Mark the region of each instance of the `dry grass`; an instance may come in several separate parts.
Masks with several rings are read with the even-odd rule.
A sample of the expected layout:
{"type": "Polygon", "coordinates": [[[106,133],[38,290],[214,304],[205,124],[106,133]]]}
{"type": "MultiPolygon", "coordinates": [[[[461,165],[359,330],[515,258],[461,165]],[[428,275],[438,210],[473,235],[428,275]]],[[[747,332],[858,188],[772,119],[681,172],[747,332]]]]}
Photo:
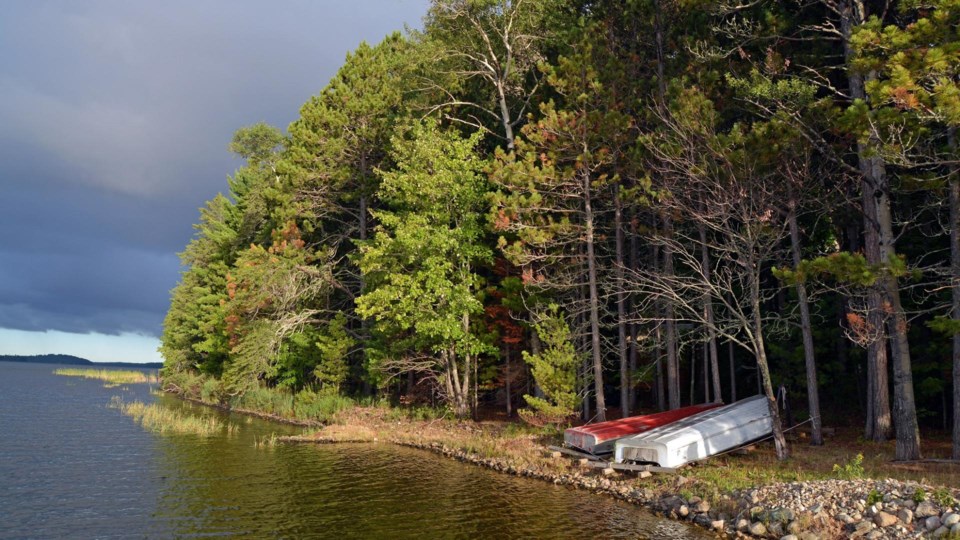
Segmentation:
{"type": "Polygon", "coordinates": [[[156,404],[147,404],[137,401],[126,403],[116,397],[111,401],[111,406],[117,408],[124,414],[130,416],[147,430],[163,434],[185,434],[203,436],[211,436],[225,434],[235,434],[238,430],[237,426],[224,422],[217,417],[208,415],[200,416],[188,414],[156,404]]]}
{"type": "Polygon", "coordinates": [[[118,370],[98,369],[76,368],[63,368],[57,369],[52,373],[57,375],[95,379],[104,381],[108,383],[107,387],[113,387],[125,384],[148,383],[158,383],[158,376],[154,373],[150,373],[138,370],[118,370]]]}
{"type": "MultiPolygon", "coordinates": [[[[810,446],[807,439],[801,437],[791,443],[791,458],[783,462],[777,461],[772,442],[758,444],[750,452],[719,456],[683,469],[679,472],[689,480],[688,489],[695,494],[715,500],[718,493],[781,482],[806,481],[835,478],[834,466],[847,464],[858,454],[863,454],[864,478],[910,480],[937,486],[960,487],[960,465],[928,462],[908,463],[894,463],[894,441],[879,443],[862,441],[856,428],[837,429],[835,436],[828,437],[824,446],[810,446]]],[[[355,407],[341,412],[337,418],[339,426],[329,426],[319,433],[330,438],[345,437],[344,433],[373,432],[379,440],[424,444],[436,443],[475,454],[481,457],[502,459],[516,467],[534,467],[546,472],[569,473],[573,467],[571,460],[546,458],[543,451],[546,445],[562,443],[562,433],[505,420],[466,421],[444,418],[426,421],[409,420],[382,407],[355,407]]],[[[924,455],[928,457],[950,456],[950,434],[928,434],[923,443],[924,455]]],[[[650,479],[634,481],[646,487],[675,490],[675,477],[671,475],[655,475],[650,479]]]]}

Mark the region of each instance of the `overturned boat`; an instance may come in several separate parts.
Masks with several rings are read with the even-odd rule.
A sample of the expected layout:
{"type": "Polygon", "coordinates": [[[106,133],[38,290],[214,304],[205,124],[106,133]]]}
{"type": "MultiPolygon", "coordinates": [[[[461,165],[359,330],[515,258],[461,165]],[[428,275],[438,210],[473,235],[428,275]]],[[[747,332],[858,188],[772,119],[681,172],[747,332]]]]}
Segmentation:
{"type": "Polygon", "coordinates": [[[765,396],[759,395],[721,407],[694,414],[670,424],[633,436],[620,439],[615,443],[615,461],[619,463],[653,463],[661,467],[676,468],[690,462],[706,458],[733,449],[771,434],[773,426],[768,400],[765,396]]]}
{"type": "Polygon", "coordinates": [[[712,403],[692,406],[659,413],[631,417],[565,429],[564,440],[565,445],[594,455],[614,452],[614,443],[621,438],[639,434],[677,421],[695,414],[719,407],[718,403],[712,403]]]}

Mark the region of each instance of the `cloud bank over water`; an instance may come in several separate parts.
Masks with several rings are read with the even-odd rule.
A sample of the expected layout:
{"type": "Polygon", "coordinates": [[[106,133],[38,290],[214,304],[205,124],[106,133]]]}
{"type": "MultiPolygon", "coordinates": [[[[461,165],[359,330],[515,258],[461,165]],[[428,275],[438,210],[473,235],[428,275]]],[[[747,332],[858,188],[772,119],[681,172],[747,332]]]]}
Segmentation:
{"type": "MultiPolygon", "coordinates": [[[[138,336],[155,340],[180,269],[175,253],[184,248],[203,202],[225,188],[225,177],[241,164],[225,150],[234,129],[263,120],[283,128],[296,117],[300,105],[324,86],[348,53],[362,40],[374,42],[407,24],[417,26],[427,7],[427,0],[361,0],[349,2],[203,2],[179,1],[158,3],[45,1],[10,3],[0,21],[0,231],[0,329],[123,337],[138,336]]],[[[2,338],[0,353],[20,354],[2,338]]],[[[49,351],[81,355],[73,350],[49,351]]]]}

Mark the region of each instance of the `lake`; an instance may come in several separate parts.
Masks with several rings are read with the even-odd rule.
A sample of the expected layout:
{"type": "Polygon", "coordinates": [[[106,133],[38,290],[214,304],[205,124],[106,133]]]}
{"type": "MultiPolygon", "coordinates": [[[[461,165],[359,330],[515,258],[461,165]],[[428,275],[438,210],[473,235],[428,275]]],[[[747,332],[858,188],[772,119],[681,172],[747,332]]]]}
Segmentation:
{"type": "Polygon", "coordinates": [[[297,538],[709,538],[704,532],[681,523],[657,518],[638,507],[571,488],[501,474],[417,450],[386,444],[257,446],[268,436],[300,433],[302,429],[221,412],[182,402],[170,396],[154,396],[146,384],[107,388],[102,381],[52,375],[57,366],[0,362],[0,538],[258,537],[297,538]],[[109,404],[115,395],[128,402],[158,400],[165,406],[183,408],[197,415],[216,414],[239,427],[235,434],[205,438],[189,435],[160,435],[148,432],[109,404]]]}

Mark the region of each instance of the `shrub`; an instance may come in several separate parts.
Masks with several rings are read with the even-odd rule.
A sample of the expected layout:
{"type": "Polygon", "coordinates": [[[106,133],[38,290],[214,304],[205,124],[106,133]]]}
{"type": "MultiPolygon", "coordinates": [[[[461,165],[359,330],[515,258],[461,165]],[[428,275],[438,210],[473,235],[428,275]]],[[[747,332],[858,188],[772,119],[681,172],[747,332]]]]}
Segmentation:
{"type": "Polygon", "coordinates": [[[863,478],[865,473],[862,463],[863,461],[863,453],[857,455],[845,464],[843,466],[834,464],[833,471],[837,478],[842,479],[851,480],[863,478]]]}
{"type": "Polygon", "coordinates": [[[215,378],[211,378],[202,384],[200,394],[200,398],[204,403],[215,404],[219,404],[224,401],[225,395],[221,382],[215,378]]]}
{"type": "Polygon", "coordinates": [[[304,420],[313,420],[326,423],[331,421],[338,412],[355,404],[352,400],[335,392],[316,392],[305,390],[297,394],[293,402],[293,413],[296,418],[304,420]]]}
{"type": "Polygon", "coordinates": [[[873,505],[877,503],[882,501],[882,496],[877,489],[872,489],[869,493],[866,501],[868,505],[873,505]]]}
{"type": "Polygon", "coordinates": [[[918,486],[911,499],[916,503],[924,502],[926,499],[926,493],[924,489],[918,486]]]}

